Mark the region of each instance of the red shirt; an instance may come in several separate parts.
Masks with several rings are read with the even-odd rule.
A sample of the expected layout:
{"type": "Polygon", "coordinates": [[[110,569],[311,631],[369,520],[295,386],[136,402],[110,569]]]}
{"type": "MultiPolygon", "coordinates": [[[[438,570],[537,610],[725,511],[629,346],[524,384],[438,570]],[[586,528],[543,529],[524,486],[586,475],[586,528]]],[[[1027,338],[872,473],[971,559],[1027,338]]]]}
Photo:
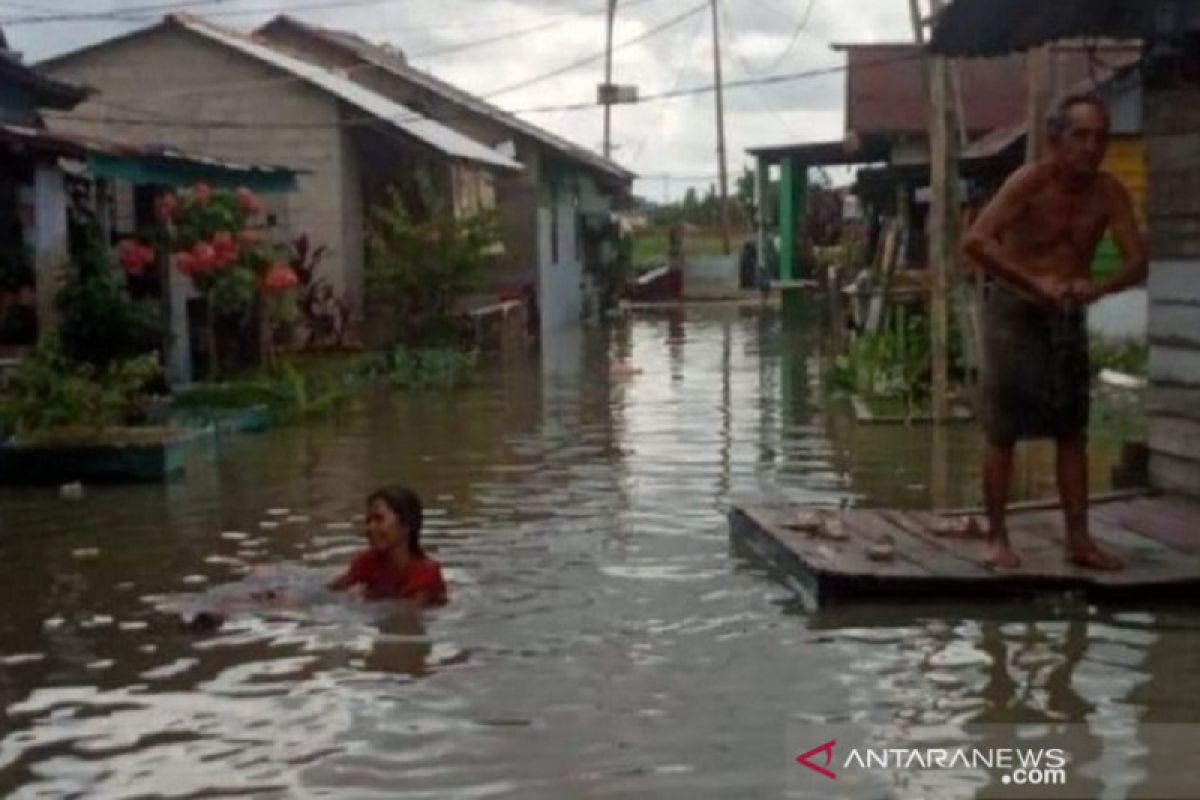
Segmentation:
{"type": "Polygon", "coordinates": [[[353,585],[362,584],[365,588],[365,594],[368,599],[412,599],[423,593],[432,605],[446,604],[447,594],[440,565],[434,560],[427,557],[411,559],[405,567],[400,567],[390,555],[369,549],[357,556],[351,564],[348,573],[349,583],[353,585]]]}

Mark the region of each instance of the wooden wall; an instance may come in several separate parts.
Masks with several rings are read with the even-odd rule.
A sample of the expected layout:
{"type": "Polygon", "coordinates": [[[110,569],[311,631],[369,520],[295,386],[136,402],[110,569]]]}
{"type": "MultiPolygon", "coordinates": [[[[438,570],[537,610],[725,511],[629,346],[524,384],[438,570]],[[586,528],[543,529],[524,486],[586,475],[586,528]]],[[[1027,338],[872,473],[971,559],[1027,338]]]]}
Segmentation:
{"type": "Polygon", "coordinates": [[[1150,369],[1151,387],[1147,408],[1150,419],[1151,477],[1157,487],[1200,498],[1200,86],[1148,91],[1146,99],[1146,154],[1149,187],[1147,205],[1152,262],[1149,284],[1151,360],[1150,369]]]}

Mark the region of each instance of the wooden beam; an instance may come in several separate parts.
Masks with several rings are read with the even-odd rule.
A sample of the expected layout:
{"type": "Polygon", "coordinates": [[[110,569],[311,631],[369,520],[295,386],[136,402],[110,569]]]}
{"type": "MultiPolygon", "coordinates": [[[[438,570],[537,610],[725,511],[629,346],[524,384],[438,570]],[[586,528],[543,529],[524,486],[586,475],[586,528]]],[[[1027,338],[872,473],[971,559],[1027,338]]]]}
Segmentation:
{"type": "Polygon", "coordinates": [[[1026,62],[1028,85],[1027,110],[1027,138],[1026,159],[1027,163],[1033,163],[1041,159],[1045,154],[1048,142],[1046,122],[1053,94],[1053,55],[1048,45],[1029,51],[1026,57],[1026,62]]]}
{"type": "MultiPolygon", "coordinates": [[[[953,275],[956,269],[960,219],[959,178],[959,122],[956,106],[953,101],[952,70],[950,60],[936,55],[930,63],[930,85],[931,116],[929,133],[931,157],[930,260],[931,279],[930,312],[932,367],[932,405],[935,422],[944,423],[950,419],[949,354],[949,302],[953,275]]],[[[943,6],[943,0],[931,0],[933,14],[939,13],[943,6]]]]}

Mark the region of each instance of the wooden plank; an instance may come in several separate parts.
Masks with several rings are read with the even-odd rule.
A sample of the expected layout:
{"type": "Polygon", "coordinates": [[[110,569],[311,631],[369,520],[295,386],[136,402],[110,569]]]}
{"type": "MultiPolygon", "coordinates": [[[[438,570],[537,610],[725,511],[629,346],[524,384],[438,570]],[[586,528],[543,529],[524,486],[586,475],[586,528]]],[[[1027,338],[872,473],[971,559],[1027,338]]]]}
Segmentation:
{"type": "Polygon", "coordinates": [[[1178,458],[1164,453],[1151,453],[1149,470],[1151,483],[1157,489],[1193,498],[1200,497],[1200,464],[1191,460],[1178,458]]]}
{"type": "Polygon", "coordinates": [[[1152,151],[1159,139],[1172,136],[1176,134],[1183,135],[1194,133],[1200,126],[1200,92],[1190,87],[1174,89],[1159,89],[1145,93],[1145,128],[1148,140],[1148,151],[1152,151]]]}
{"type": "Polygon", "coordinates": [[[1165,347],[1156,345],[1151,348],[1149,371],[1149,378],[1153,384],[1183,387],[1200,387],[1200,350],[1187,349],[1176,347],[1165,347]]]}
{"type": "Polygon", "coordinates": [[[1148,280],[1148,292],[1151,303],[1164,302],[1176,303],[1185,302],[1200,302],[1200,260],[1172,260],[1156,260],[1151,267],[1148,280]]]}
{"type": "Polygon", "coordinates": [[[1155,498],[1136,501],[1128,504],[1099,509],[1093,518],[1149,538],[1175,550],[1189,554],[1200,553],[1200,508],[1169,498],[1155,498]]]}
{"type": "Polygon", "coordinates": [[[886,512],[878,510],[857,510],[845,512],[843,519],[848,528],[856,532],[859,537],[872,541],[887,539],[893,540],[898,555],[913,560],[933,575],[958,580],[977,580],[994,578],[995,574],[979,561],[964,557],[937,540],[914,535],[906,526],[898,525],[886,512]]]}
{"type": "Polygon", "coordinates": [[[1146,395],[1145,408],[1147,415],[1153,417],[1170,417],[1184,419],[1200,420],[1200,387],[1192,389],[1179,387],[1157,386],[1151,386],[1146,395]]]}
{"type": "Polygon", "coordinates": [[[1149,316],[1149,334],[1151,341],[1166,347],[1189,344],[1200,348],[1200,302],[1157,302],[1151,306],[1151,312],[1149,316]]]}
{"type": "Polygon", "coordinates": [[[1061,566],[1059,571],[1093,585],[1122,588],[1141,586],[1151,587],[1192,581],[1200,582],[1200,558],[1186,555],[1173,548],[1109,522],[1099,515],[1089,517],[1090,532],[1097,543],[1123,560],[1126,565],[1125,569],[1113,572],[1086,570],[1067,563],[1065,556],[1065,533],[1062,520],[1050,511],[1022,517],[1020,524],[1024,532],[1054,544],[1061,566]]]}
{"type": "MultiPolygon", "coordinates": [[[[1121,502],[1154,494],[1152,490],[1140,489],[1123,490],[1094,494],[1089,497],[1089,506],[1093,507],[1104,504],[1121,502]]],[[[1056,498],[1048,498],[1041,500],[1036,500],[1011,503],[1007,506],[1007,510],[1010,515],[1033,511],[1056,509],[1061,506],[1060,500],[1056,498]]],[[[979,516],[987,515],[986,509],[979,507],[974,508],[939,511],[934,512],[939,516],[946,517],[979,516]]]]}
{"type": "Polygon", "coordinates": [[[1163,417],[1156,417],[1150,426],[1148,434],[1148,444],[1152,452],[1173,456],[1200,464],[1200,422],[1191,420],[1163,417]]]}

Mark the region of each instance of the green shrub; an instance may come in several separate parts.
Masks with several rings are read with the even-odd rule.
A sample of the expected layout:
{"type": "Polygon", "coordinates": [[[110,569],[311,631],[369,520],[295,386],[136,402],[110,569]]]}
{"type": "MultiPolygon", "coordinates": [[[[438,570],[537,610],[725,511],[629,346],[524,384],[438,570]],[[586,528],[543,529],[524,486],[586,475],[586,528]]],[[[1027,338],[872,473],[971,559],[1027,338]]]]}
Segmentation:
{"type": "Polygon", "coordinates": [[[477,367],[478,357],[476,353],[449,348],[415,348],[397,347],[391,351],[365,358],[355,371],[358,378],[369,381],[383,381],[396,388],[415,390],[449,390],[459,387],[468,380],[477,367]]]}
{"type": "Polygon", "coordinates": [[[87,363],[101,370],[118,361],[134,358],[161,347],[164,329],[162,310],[154,300],[134,301],[120,284],[99,228],[93,224],[73,247],[74,271],[58,294],[57,301],[61,316],[59,331],[61,353],[70,361],[87,363]]]}
{"type": "Polygon", "coordinates": [[[1135,339],[1112,339],[1101,336],[1092,336],[1089,341],[1089,346],[1092,377],[1097,376],[1103,370],[1108,369],[1136,376],[1146,376],[1148,372],[1149,358],[1149,346],[1146,341],[1135,339]]]}
{"type": "Polygon", "coordinates": [[[87,363],[73,362],[52,345],[43,345],[32,352],[5,381],[0,394],[0,419],[6,420],[4,425],[20,435],[69,426],[85,426],[95,429],[124,425],[140,421],[144,416],[150,399],[146,387],[161,374],[155,354],[148,354],[131,359],[114,360],[102,369],[87,363]]]}

